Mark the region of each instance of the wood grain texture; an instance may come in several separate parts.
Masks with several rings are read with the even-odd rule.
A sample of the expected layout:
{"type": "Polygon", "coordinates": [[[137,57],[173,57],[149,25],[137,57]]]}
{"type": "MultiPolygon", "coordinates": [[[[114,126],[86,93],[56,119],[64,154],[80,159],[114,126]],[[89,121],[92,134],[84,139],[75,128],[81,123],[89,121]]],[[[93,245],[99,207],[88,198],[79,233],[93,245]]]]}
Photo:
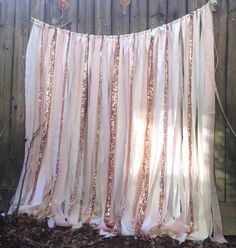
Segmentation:
{"type": "Polygon", "coordinates": [[[150,28],[154,28],[161,25],[166,23],[167,21],[167,1],[157,0],[151,0],[149,1],[148,18],[148,27],[150,28]]]}
{"type": "Polygon", "coordinates": [[[57,9],[56,2],[58,1],[54,0],[45,0],[45,22],[52,25],[58,25],[60,21],[60,13],[57,9]]]}
{"type": "MultiPolygon", "coordinates": [[[[30,17],[33,17],[41,21],[44,21],[45,19],[45,0],[31,0],[30,3],[30,17]]],[[[31,25],[32,27],[32,23],[31,21],[31,25]]]]}
{"type": "Polygon", "coordinates": [[[100,35],[107,35],[111,34],[111,28],[112,30],[111,23],[111,4],[112,0],[96,0],[95,3],[95,34],[100,35]]]}
{"type": "Polygon", "coordinates": [[[130,5],[125,7],[121,5],[119,1],[116,1],[112,0],[112,34],[116,35],[117,34],[126,34],[130,32],[130,22],[129,18],[130,10],[130,5]]]}
{"type": "Polygon", "coordinates": [[[167,3],[167,10],[168,16],[167,21],[170,22],[171,22],[181,17],[186,14],[187,10],[187,5],[186,1],[180,0],[168,0],[167,3]]]}
{"type": "MultiPolygon", "coordinates": [[[[33,24],[33,20],[32,22],[31,17],[34,18],[35,18],[43,22],[45,21],[45,0],[31,0],[30,3],[29,9],[30,21],[29,19],[30,30],[31,31],[33,24]]],[[[30,36],[30,31],[29,33],[30,36]]]]}
{"type": "Polygon", "coordinates": [[[190,13],[195,10],[201,7],[208,2],[206,1],[208,0],[187,0],[187,12],[190,13]]]}
{"type": "MultiPolygon", "coordinates": [[[[226,113],[230,122],[235,131],[236,129],[236,74],[235,70],[236,66],[236,0],[228,0],[228,24],[227,41],[228,39],[227,48],[227,82],[226,113]]],[[[226,125],[226,202],[236,202],[236,151],[236,138],[232,134],[226,125]]]]}
{"type": "Polygon", "coordinates": [[[11,112],[14,112],[13,117],[11,121],[10,144],[10,164],[6,171],[8,179],[8,184],[11,186],[16,186],[21,170],[23,162],[24,154],[24,148],[25,126],[25,112],[24,89],[25,65],[25,56],[28,39],[29,31],[29,21],[30,17],[29,8],[29,4],[30,0],[23,0],[19,1],[16,1],[15,22],[14,42],[14,46],[12,78],[12,97],[11,112]],[[15,106],[17,108],[15,111],[15,106]]]}
{"type": "MultiPolygon", "coordinates": [[[[224,108],[225,108],[226,92],[226,81],[227,59],[226,55],[227,49],[227,2],[224,0],[219,0],[218,2],[217,11],[213,13],[214,20],[214,24],[215,36],[214,36],[216,48],[218,56],[218,64],[215,76],[216,76],[216,82],[219,93],[220,98],[224,108]]],[[[225,184],[226,183],[225,176],[225,138],[225,122],[218,104],[216,101],[216,108],[215,131],[215,147],[214,151],[216,180],[218,195],[221,202],[225,201],[226,194],[225,189],[226,191],[225,184]]]]}
{"type": "MultiPolygon", "coordinates": [[[[4,0],[0,2],[0,64],[0,134],[11,114],[11,104],[12,72],[12,65],[14,46],[14,29],[15,7],[15,0],[4,0]]],[[[14,181],[15,179],[13,175],[5,172],[9,172],[10,162],[9,153],[10,125],[10,121],[6,126],[5,130],[0,139],[0,186],[7,186],[9,183],[9,181],[14,181]]],[[[13,174],[16,168],[12,167],[13,174]]]]}
{"type": "Polygon", "coordinates": [[[82,0],[78,0],[78,16],[77,20],[78,24],[78,32],[83,33],[95,34],[95,21],[94,17],[95,11],[95,1],[97,0],[88,0],[86,1],[82,0]]]}
{"type": "Polygon", "coordinates": [[[148,0],[132,0],[130,8],[131,8],[130,13],[130,33],[142,31],[148,29],[148,0]]]}

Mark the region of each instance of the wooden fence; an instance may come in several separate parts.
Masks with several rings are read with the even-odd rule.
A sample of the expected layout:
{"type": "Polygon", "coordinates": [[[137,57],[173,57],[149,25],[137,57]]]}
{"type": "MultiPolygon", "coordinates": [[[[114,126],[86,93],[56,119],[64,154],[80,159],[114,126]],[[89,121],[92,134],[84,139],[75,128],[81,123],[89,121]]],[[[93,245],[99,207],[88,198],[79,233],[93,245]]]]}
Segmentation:
{"type": "MultiPolygon", "coordinates": [[[[25,53],[31,26],[30,17],[34,17],[50,24],[56,25],[60,22],[62,14],[57,7],[57,0],[0,0],[0,133],[3,128],[4,132],[0,139],[0,208],[6,208],[18,182],[23,160],[24,140],[24,73],[25,53]],[[10,117],[9,125],[5,124],[10,117]]],[[[120,34],[136,32],[155,27],[171,21],[192,11],[206,3],[206,0],[131,0],[131,4],[126,7],[121,6],[119,0],[69,0],[69,9],[63,13],[63,23],[71,22],[71,30],[79,32],[97,34],[120,34]]],[[[226,113],[232,125],[236,130],[236,0],[218,0],[218,5],[214,14],[215,36],[215,43],[219,61],[216,73],[217,85],[220,93],[220,97],[226,113]]],[[[215,162],[218,193],[223,213],[226,233],[235,233],[236,229],[235,224],[230,223],[234,217],[236,222],[236,140],[230,132],[224,121],[217,105],[216,114],[215,149],[215,162]],[[227,213],[235,211],[233,215],[227,213]]]]}

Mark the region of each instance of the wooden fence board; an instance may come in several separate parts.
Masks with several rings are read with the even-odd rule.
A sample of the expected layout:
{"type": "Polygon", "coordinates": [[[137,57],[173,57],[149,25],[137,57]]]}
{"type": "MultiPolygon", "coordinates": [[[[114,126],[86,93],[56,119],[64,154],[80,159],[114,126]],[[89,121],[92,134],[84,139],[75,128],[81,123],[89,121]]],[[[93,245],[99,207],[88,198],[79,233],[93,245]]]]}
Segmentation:
{"type": "Polygon", "coordinates": [[[148,29],[148,0],[132,0],[131,3],[130,22],[130,32],[137,32],[142,31],[148,29]]]}
{"type": "Polygon", "coordinates": [[[116,1],[112,0],[112,34],[126,34],[130,32],[130,22],[129,18],[130,10],[130,5],[125,7],[121,5],[119,1],[116,1]]]}
{"type": "MultiPolygon", "coordinates": [[[[228,31],[227,35],[228,39],[227,50],[227,91],[226,104],[227,102],[226,111],[227,115],[233,127],[236,131],[236,75],[235,71],[236,65],[236,9],[236,0],[228,0],[228,31]]],[[[236,139],[229,130],[228,126],[226,129],[226,202],[236,202],[236,151],[236,139]]]]}
{"type": "MultiPolygon", "coordinates": [[[[95,28],[95,24],[94,26],[95,21],[94,17],[95,5],[95,1],[97,0],[87,0],[86,3],[87,4],[86,7],[86,23],[87,28],[86,32],[90,34],[94,34],[95,28]]],[[[81,15],[83,15],[84,14],[82,9],[81,15]]]]}
{"type": "Polygon", "coordinates": [[[150,28],[154,28],[161,25],[166,23],[167,21],[167,1],[157,0],[151,0],[149,1],[148,26],[150,28]]]}
{"type": "Polygon", "coordinates": [[[16,186],[21,170],[23,162],[24,150],[25,122],[24,92],[25,58],[26,48],[28,40],[29,30],[29,0],[22,0],[20,1],[16,1],[15,22],[14,43],[13,65],[12,86],[12,104],[11,111],[14,112],[10,128],[11,128],[10,137],[10,164],[5,173],[8,175],[8,184],[11,186],[16,186]],[[17,108],[15,111],[15,105],[17,108]]]}
{"type": "MultiPolygon", "coordinates": [[[[3,129],[6,123],[10,116],[11,112],[11,92],[12,68],[13,50],[14,30],[15,0],[4,0],[0,2],[0,62],[1,60],[0,67],[0,134],[3,129]]],[[[7,124],[4,132],[0,138],[0,186],[7,186],[9,178],[6,172],[10,166],[9,153],[9,124],[7,124]]],[[[10,179],[14,181],[14,178],[10,179]]],[[[0,194],[1,197],[1,191],[0,194]]]]}
{"type": "Polygon", "coordinates": [[[168,17],[167,21],[169,22],[173,21],[186,14],[187,10],[187,5],[185,1],[181,0],[168,0],[167,5],[167,9],[168,17]]]}
{"type": "Polygon", "coordinates": [[[105,35],[111,34],[111,0],[96,0],[95,3],[95,34],[100,35],[104,34],[105,35]]]}
{"type": "Polygon", "coordinates": [[[97,0],[88,0],[86,1],[82,0],[78,0],[78,20],[77,18],[78,24],[78,32],[83,33],[85,33],[94,34],[95,28],[94,23],[95,1],[97,0]]]}
{"type": "MultiPolygon", "coordinates": [[[[218,56],[218,64],[216,72],[216,82],[222,104],[225,109],[226,92],[225,90],[226,88],[226,67],[227,63],[226,59],[227,43],[226,44],[227,38],[227,2],[224,0],[219,0],[218,2],[217,11],[213,13],[214,17],[215,43],[218,56]]],[[[216,101],[216,109],[215,142],[215,148],[214,152],[215,160],[215,167],[217,187],[219,199],[221,201],[225,201],[226,196],[225,191],[226,190],[225,185],[226,181],[225,180],[225,122],[220,110],[218,103],[216,101]]]]}
{"type": "Polygon", "coordinates": [[[198,8],[202,7],[205,3],[206,5],[207,0],[196,0],[198,1],[194,0],[187,0],[187,12],[190,13],[198,8]]]}
{"type": "Polygon", "coordinates": [[[45,22],[51,25],[55,25],[59,23],[59,17],[58,19],[59,11],[57,9],[56,4],[56,0],[45,0],[45,22]]]}
{"type": "MultiPolygon", "coordinates": [[[[45,19],[45,0],[31,0],[30,3],[30,17],[33,17],[41,21],[44,21],[45,19]]],[[[30,27],[32,27],[32,21],[30,24],[30,27]]]]}
{"type": "Polygon", "coordinates": [[[86,8],[86,1],[80,0],[78,1],[77,14],[78,12],[77,22],[77,31],[81,33],[85,33],[87,32],[86,21],[86,15],[87,17],[86,8]]]}

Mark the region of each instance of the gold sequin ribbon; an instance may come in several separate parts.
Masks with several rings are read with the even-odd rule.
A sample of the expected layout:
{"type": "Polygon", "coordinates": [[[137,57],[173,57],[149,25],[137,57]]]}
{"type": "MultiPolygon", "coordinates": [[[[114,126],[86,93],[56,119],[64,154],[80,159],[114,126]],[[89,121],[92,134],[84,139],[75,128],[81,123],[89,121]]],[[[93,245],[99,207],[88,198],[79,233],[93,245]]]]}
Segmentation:
{"type": "Polygon", "coordinates": [[[115,155],[116,133],[117,126],[118,96],[118,81],[119,63],[120,41],[120,37],[118,36],[116,43],[114,62],[113,69],[112,81],[111,90],[111,103],[110,130],[110,137],[109,152],[108,171],[107,188],[107,192],[105,208],[104,221],[107,226],[107,227],[112,228],[114,224],[110,221],[111,213],[111,199],[112,195],[113,177],[115,161],[115,155]]]}
{"type": "Polygon", "coordinates": [[[48,79],[47,84],[48,86],[46,92],[46,99],[44,113],[44,121],[41,125],[42,129],[42,133],[40,145],[39,150],[39,155],[37,161],[35,175],[33,187],[29,202],[31,202],[33,198],[35,191],[42,162],[47,140],[49,124],[50,114],[51,109],[52,89],[54,72],[55,60],[56,42],[57,34],[57,30],[55,27],[55,29],[50,46],[50,52],[48,66],[48,79]]]}
{"type": "Polygon", "coordinates": [[[40,82],[38,98],[38,102],[39,116],[39,123],[41,123],[41,115],[42,99],[42,93],[43,95],[42,84],[41,86],[43,79],[43,71],[44,67],[43,64],[44,66],[43,55],[43,42],[44,36],[45,24],[43,24],[41,37],[40,44],[40,82]]]}
{"type": "Polygon", "coordinates": [[[190,214],[189,212],[190,218],[190,232],[192,232],[194,224],[193,204],[192,189],[193,191],[192,184],[192,169],[193,171],[192,164],[192,81],[193,61],[193,14],[190,14],[190,23],[189,42],[189,72],[188,89],[188,93],[187,98],[188,96],[187,102],[188,106],[187,110],[188,126],[188,135],[189,155],[189,193],[190,191],[189,200],[189,208],[190,214]]]}
{"type": "Polygon", "coordinates": [[[101,113],[101,109],[102,91],[103,71],[103,47],[104,37],[102,36],[100,48],[100,55],[99,74],[99,87],[98,91],[97,108],[97,119],[96,138],[96,149],[95,162],[95,166],[93,174],[92,192],[91,194],[90,205],[89,209],[90,213],[90,219],[94,212],[94,211],[96,195],[96,183],[97,173],[98,155],[99,141],[100,135],[99,137],[100,131],[100,127],[101,113]]]}
{"type": "Polygon", "coordinates": [[[149,190],[149,177],[150,163],[151,143],[151,139],[150,139],[152,127],[152,121],[153,113],[152,115],[153,99],[154,90],[153,61],[153,37],[151,37],[149,48],[148,60],[147,83],[147,99],[146,122],[146,126],[144,142],[144,151],[142,167],[142,180],[141,193],[138,205],[138,212],[137,221],[135,229],[136,235],[139,236],[142,234],[141,229],[145,216],[145,211],[146,209],[149,190]]]}
{"type": "Polygon", "coordinates": [[[161,156],[160,180],[160,186],[159,207],[159,224],[160,226],[163,222],[163,214],[165,195],[165,191],[166,167],[166,157],[167,137],[168,117],[168,97],[169,77],[169,62],[168,58],[169,54],[169,38],[168,40],[169,32],[169,27],[167,24],[166,29],[166,36],[165,57],[165,74],[164,95],[164,107],[163,128],[163,133],[164,137],[163,142],[161,156]]]}
{"type": "Polygon", "coordinates": [[[80,128],[79,149],[79,153],[76,166],[76,172],[74,184],[72,192],[70,198],[70,205],[68,211],[68,215],[70,215],[73,208],[76,202],[77,198],[79,183],[80,176],[81,172],[81,167],[83,162],[84,152],[85,129],[86,119],[87,110],[88,92],[88,64],[89,48],[89,44],[90,38],[88,34],[87,39],[87,43],[85,59],[83,73],[82,97],[81,103],[80,122],[80,128]]]}
{"type": "Polygon", "coordinates": [[[134,75],[134,69],[135,51],[135,34],[133,34],[133,41],[131,57],[130,74],[130,87],[129,92],[130,90],[129,108],[128,132],[128,146],[127,163],[127,168],[129,168],[130,167],[131,159],[130,155],[131,151],[131,147],[132,129],[132,125],[133,115],[132,117],[133,111],[133,93],[134,75]]]}

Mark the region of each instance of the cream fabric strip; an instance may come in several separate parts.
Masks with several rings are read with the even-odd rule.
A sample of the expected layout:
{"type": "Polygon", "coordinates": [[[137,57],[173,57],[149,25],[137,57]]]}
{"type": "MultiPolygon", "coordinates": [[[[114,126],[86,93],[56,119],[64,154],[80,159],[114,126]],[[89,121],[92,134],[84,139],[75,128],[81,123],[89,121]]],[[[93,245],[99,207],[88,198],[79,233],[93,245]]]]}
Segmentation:
{"type": "MultiPolygon", "coordinates": [[[[166,234],[180,241],[187,239],[200,240],[213,236],[216,241],[223,242],[221,219],[215,187],[213,165],[214,109],[214,58],[212,14],[208,4],[194,12],[166,25],[138,33],[116,36],[100,36],[74,33],[59,29],[35,20],[29,40],[26,57],[25,89],[26,105],[26,135],[29,143],[34,132],[39,128],[39,133],[34,142],[29,159],[20,207],[20,212],[32,213],[39,218],[53,218],[57,225],[71,225],[78,228],[83,223],[91,223],[99,229],[101,234],[112,235],[119,233],[123,235],[149,235],[153,236],[166,234]]],[[[13,213],[18,200],[25,167],[23,167],[19,184],[9,212],[13,213]]]]}

